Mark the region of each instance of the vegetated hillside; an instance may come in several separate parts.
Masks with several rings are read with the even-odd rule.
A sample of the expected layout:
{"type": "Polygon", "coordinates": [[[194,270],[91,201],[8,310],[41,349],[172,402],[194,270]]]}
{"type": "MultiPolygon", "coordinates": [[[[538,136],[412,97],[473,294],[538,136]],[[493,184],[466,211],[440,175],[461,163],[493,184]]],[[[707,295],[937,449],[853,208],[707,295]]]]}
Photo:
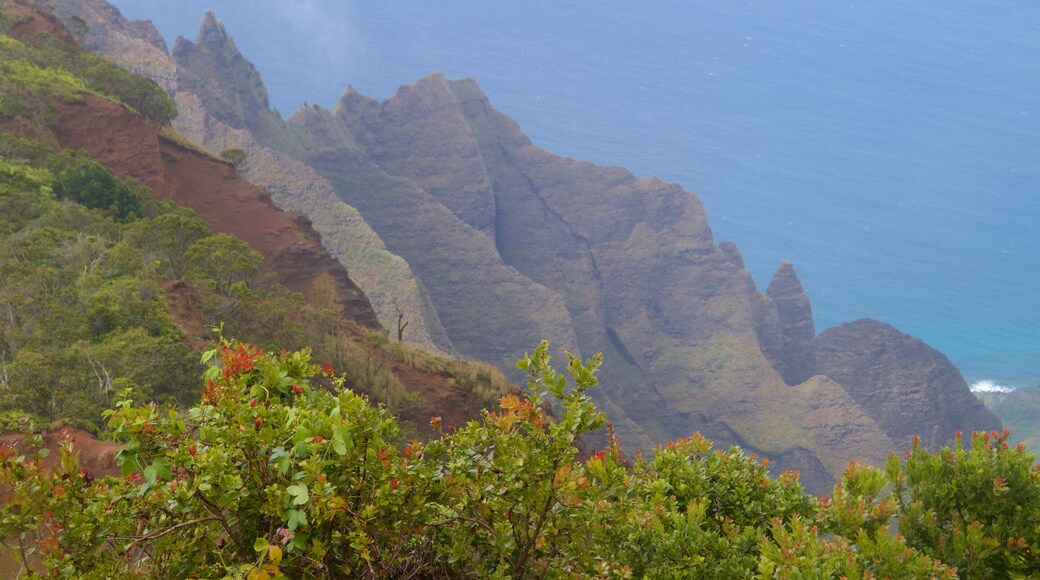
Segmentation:
{"type": "MultiPolygon", "coordinates": [[[[358,210],[392,252],[404,258],[421,281],[452,345],[461,353],[506,367],[536,339],[551,338],[555,347],[588,354],[602,350],[606,357],[599,399],[626,445],[639,449],[699,430],[722,444],[737,444],[771,458],[776,469],[799,468],[811,490],[825,490],[850,456],[878,464],[889,450],[907,446],[906,432],[921,431],[932,445],[951,439],[953,426],[966,431],[999,427],[999,420],[969,398],[964,384],[939,353],[900,341],[892,348],[914,350],[913,356],[889,355],[871,346],[879,335],[870,331],[816,343],[809,302],[790,264],[782,264],[767,292],[760,293],[745,269],[738,249],[731,243],[716,244],[698,198],[678,186],[550,154],[533,145],[512,120],[495,110],[473,80],[451,81],[437,74],[401,88],[393,98],[378,102],[347,88],[333,112],[309,105],[278,126],[278,116],[268,110],[259,77],[215,17],[206,16],[196,43],[179,39],[173,52],[199,103],[212,118],[289,153],[322,174],[340,198],[358,210]],[[866,389],[879,401],[902,400],[913,406],[911,425],[885,416],[887,404],[868,404],[856,395],[866,389]],[[853,385],[849,369],[889,368],[853,385]]],[[[307,209],[318,216],[324,210],[317,204],[307,209]]]]}
{"type": "Polygon", "coordinates": [[[1040,386],[1018,388],[1008,393],[1000,392],[988,392],[976,393],[977,397],[995,414],[1000,418],[1005,427],[1010,428],[1012,439],[1017,442],[1024,442],[1033,448],[1040,443],[1040,386]]]}
{"type": "Polygon", "coordinates": [[[201,152],[164,125],[175,113],[172,100],[155,84],[79,49],[56,18],[4,1],[0,21],[0,207],[4,216],[0,239],[0,289],[3,378],[1,406],[8,429],[15,415],[26,413],[44,421],[74,422],[97,430],[102,414],[129,387],[136,399],[185,404],[197,395],[194,347],[214,341],[210,327],[222,323],[224,333],[269,348],[313,346],[315,355],[350,377],[350,386],[373,396],[404,416],[414,433],[430,433],[429,415],[442,413],[446,424],[459,424],[479,415],[479,409],[511,389],[500,372],[484,365],[443,358],[389,341],[364,295],[322,245],[306,217],[276,209],[267,193],[240,178],[230,164],[201,152]]]}
{"type": "MultiPolygon", "coordinates": [[[[123,19],[116,9],[102,0],[60,0],[50,4],[74,29],[82,22],[80,37],[85,46],[132,71],[152,78],[175,97],[180,112],[174,124],[180,133],[212,154],[233,160],[239,174],[269,192],[277,205],[285,210],[306,212],[331,254],[347,268],[353,280],[364,290],[383,326],[396,335],[400,327],[403,340],[450,353],[456,352],[443,329],[423,287],[404,260],[388,251],[357,210],[337,198],[330,184],[310,168],[281,152],[261,145],[242,122],[246,115],[261,115],[252,125],[266,135],[284,133],[277,114],[266,110],[266,89],[251,79],[259,79],[235,49],[208,56],[228,67],[241,67],[242,84],[249,89],[220,100],[222,112],[237,123],[235,129],[208,112],[196,94],[178,87],[191,86],[204,94],[212,94],[203,80],[179,67],[167,52],[165,43],[150,22],[131,22],[123,19]]],[[[181,50],[191,52],[194,47],[182,43],[181,50]]],[[[224,33],[214,25],[210,30],[217,35],[224,33]]]]}

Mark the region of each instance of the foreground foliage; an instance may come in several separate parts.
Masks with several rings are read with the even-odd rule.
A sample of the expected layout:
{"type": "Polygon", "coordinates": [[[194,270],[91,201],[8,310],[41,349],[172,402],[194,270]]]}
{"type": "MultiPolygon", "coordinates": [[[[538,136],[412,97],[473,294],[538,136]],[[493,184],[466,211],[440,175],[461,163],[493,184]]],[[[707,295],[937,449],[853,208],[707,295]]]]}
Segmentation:
{"type": "Polygon", "coordinates": [[[225,341],[202,356],[209,365],[200,402],[186,410],[134,404],[127,395],[107,414],[109,425],[126,443],[119,457],[124,477],[92,481],[79,469],[71,440],[61,447],[60,468],[51,474],[42,469],[40,454],[5,451],[0,458],[0,478],[10,491],[0,517],[0,531],[19,560],[29,562],[32,551],[47,571],[64,576],[205,577],[612,577],[951,578],[1022,577],[1040,572],[1036,555],[1037,473],[1025,448],[1008,448],[1003,434],[976,435],[971,450],[961,447],[932,454],[915,446],[902,462],[894,456],[885,470],[851,464],[831,497],[818,500],[804,493],[794,472],[770,478],[765,463],[736,449],[716,450],[699,434],[658,448],[652,456],[626,461],[614,436],[605,449],[578,460],[578,438],[606,424],[589,398],[600,359],[569,359],[565,375],[551,368],[545,342],[517,365],[529,375],[527,395],[502,397],[498,410],[457,429],[432,418],[440,438],[394,445],[398,427],[390,413],[349,389],[331,367],[311,364],[308,350],[271,354],[246,344],[225,341]]]}

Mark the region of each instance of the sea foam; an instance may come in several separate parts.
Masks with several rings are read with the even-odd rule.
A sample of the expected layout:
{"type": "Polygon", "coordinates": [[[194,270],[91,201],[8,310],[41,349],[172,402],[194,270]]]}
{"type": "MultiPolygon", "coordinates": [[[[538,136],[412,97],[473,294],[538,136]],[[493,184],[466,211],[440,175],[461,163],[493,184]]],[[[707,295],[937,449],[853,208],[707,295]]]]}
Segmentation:
{"type": "Polygon", "coordinates": [[[974,383],[969,387],[972,392],[1007,393],[1013,391],[1015,388],[999,385],[991,380],[981,380],[974,383]]]}

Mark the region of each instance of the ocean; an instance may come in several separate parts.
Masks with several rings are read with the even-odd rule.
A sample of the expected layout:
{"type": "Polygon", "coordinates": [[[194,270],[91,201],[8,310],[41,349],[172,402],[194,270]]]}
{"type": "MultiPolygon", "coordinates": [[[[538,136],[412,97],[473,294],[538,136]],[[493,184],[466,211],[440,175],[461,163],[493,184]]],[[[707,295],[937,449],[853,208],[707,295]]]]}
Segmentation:
{"type": "Polygon", "coordinates": [[[306,102],[332,107],[348,83],[371,97],[387,98],[400,86],[437,70],[453,78],[474,76],[496,108],[515,119],[536,144],[552,152],[674,181],[696,193],[704,204],[717,241],[736,241],[761,290],[781,260],[793,262],[811,299],[818,329],[864,317],[883,319],[947,354],[972,385],[1014,387],[1040,384],[1040,37],[1040,3],[1022,1],[876,2],[662,0],[654,3],[531,0],[513,3],[460,0],[437,2],[330,0],[114,0],[126,17],[152,19],[170,44],[178,34],[194,39],[203,11],[211,7],[266,81],[273,106],[287,116],[306,102]]]}

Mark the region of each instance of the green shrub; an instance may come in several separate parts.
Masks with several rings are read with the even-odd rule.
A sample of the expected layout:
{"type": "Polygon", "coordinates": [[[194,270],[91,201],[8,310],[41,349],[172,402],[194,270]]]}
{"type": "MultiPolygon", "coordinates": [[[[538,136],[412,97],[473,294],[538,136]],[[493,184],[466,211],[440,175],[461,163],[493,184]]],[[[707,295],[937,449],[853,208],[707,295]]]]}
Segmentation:
{"type": "Polygon", "coordinates": [[[184,278],[189,281],[208,285],[221,294],[229,297],[237,284],[244,284],[247,288],[259,274],[263,257],[238,238],[227,234],[217,234],[200,239],[192,244],[184,254],[185,270],[184,278]]]}
{"type": "Polygon", "coordinates": [[[232,164],[237,169],[244,163],[247,157],[247,153],[243,149],[237,148],[230,148],[222,150],[219,154],[220,158],[232,164]]]}
{"type": "Polygon", "coordinates": [[[47,33],[35,35],[31,42],[24,43],[8,36],[0,35],[0,81],[4,94],[12,98],[0,102],[0,115],[25,114],[37,101],[56,98],[69,102],[79,101],[85,93],[99,94],[120,102],[135,110],[151,123],[158,126],[168,125],[177,115],[175,101],[153,81],[125,70],[114,63],[70,45],[63,40],[47,33]]]}
{"type": "Polygon", "coordinates": [[[46,572],[66,576],[224,577],[608,577],[953,578],[953,570],[888,533],[883,524],[903,498],[880,499],[886,474],[872,468],[850,467],[832,499],[819,503],[803,493],[794,473],[770,479],[762,462],[735,449],[717,451],[701,436],[676,441],[629,465],[612,433],[608,447],[583,461],[576,460],[578,439],[606,421],[587,396],[601,359],[569,360],[565,376],[551,368],[545,342],[518,364],[529,376],[527,395],[503,397],[498,410],[429,442],[393,443],[398,427],[387,411],[344,387],[344,377],[311,364],[308,350],[271,355],[245,344],[225,341],[202,357],[209,365],[201,400],[184,412],[151,404],[136,407],[126,395],[107,414],[110,427],[126,444],[117,457],[124,476],[91,483],[79,470],[71,441],[61,445],[58,469],[49,473],[42,468],[42,455],[29,451],[20,458],[0,449],[0,481],[12,491],[0,512],[0,531],[22,562],[33,548],[46,572]],[[561,400],[557,419],[546,412],[548,396],[561,400]]]}
{"type": "Polygon", "coordinates": [[[916,437],[903,462],[903,472],[893,467],[889,470],[893,485],[892,494],[899,507],[899,530],[909,545],[956,568],[962,578],[1034,577],[1040,574],[1040,491],[1040,468],[1022,443],[1012,447],[1008,442],[1009,432],[973,433],[970,448],[966,448],[959,433],[954,447],[931,452],[921,447],[916,437]]]}
{"type": "Polygon", "coordinates": [[[119,221],[129,221],[141,216],[142,199],[136,189],[122,180],[106,167],[96,162],[82,158],[75,161],[60,172],[57,191],[59,198],[70,200],[90,208],[103,210],[119,221]]]}

